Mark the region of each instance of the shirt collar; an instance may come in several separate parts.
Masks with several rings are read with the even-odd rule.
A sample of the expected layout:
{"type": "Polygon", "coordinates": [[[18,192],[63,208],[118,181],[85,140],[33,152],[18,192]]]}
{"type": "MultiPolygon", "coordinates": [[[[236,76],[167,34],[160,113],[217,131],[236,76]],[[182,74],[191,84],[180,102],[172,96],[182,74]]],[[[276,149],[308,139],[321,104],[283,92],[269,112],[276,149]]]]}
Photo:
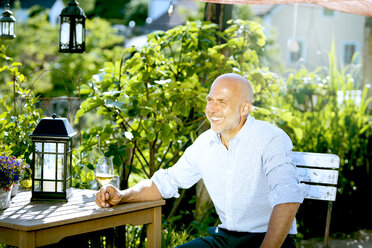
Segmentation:
{"type": "MultiPolygon", "coordinates": [[[[255,118],[254,119],[249,113],[246,121],[243,126],[239,131],[232,139],[244,140],[244,138],[249,131],[251,126],[253,125],[255,118]]],[[[212,138],[211,143],[215,142],[220,143],[221,143],[221,141],[220,134],[215,132],[212,129],[212,138]]]]}
{"type": "Polygon", "coordinates": [[[248,114],[247,120],[246,121],[241,129],[233,138],[233,139],[244,140],[246,136],[251,128],[254,122],[255,118],[248,114]]]}

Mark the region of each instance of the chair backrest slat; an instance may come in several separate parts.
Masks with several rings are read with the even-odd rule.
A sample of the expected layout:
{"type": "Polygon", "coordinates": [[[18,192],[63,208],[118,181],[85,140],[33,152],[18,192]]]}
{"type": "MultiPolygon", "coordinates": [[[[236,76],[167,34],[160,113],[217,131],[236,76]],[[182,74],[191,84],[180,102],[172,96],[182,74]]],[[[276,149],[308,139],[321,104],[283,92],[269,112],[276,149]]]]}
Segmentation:
{"type": "Polygon", "coordinates": [[[322,168],[331,168],[338,169],[339,167],[340,160],[338,156],[333,154],[314,153],[304,152],[292,152],[292,157],[295,164],[297,166],[317,167],[322,168]]]}
{"type": "Polygon", "coordinates": [[[305,182],[317,183],[330,184],[336,185],[338,180],[338,176],[339,172],[336,170],[313,169],[310,168],[298,167],[297,169],[300,179],[300,181],[305,182]]]}
{"type": "Polygon", "coordinates": [[[309,199],[322,200],[331,201],[335,201],[336,198],[337,188],[333,186],[312,185],[308,185],[309,187],[307,194],[305,198],[309,199]]]}
{"type": "Polygon", "coordinates": [[[335,201],[337,190],[337,186],[336,188],[339,173],[338,171],[340,160],[338,156],[333,154],[314,153],[302,152],[292,152],[292,156],[294,163],[297,167],[298,172],[301,182],[308,185],[308,192],[305,198],[310,199],[322,200],[331,201],[335,201]]]}

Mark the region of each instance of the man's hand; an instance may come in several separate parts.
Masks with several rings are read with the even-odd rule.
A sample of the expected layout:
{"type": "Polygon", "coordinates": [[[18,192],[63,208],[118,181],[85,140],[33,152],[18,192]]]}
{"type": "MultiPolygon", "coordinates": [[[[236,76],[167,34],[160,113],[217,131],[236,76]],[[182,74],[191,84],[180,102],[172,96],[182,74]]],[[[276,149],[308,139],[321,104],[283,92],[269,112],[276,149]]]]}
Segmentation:
{"type": "Polygon", "coordinates": [[[96,204],[101,207],[107,207],[117,205],[122,202],[122,196],[117,188],[111,185],[108,185],[108,186],[101,188],[96,194],[96,204]]]}
{"type": "Polygon", "coordinates": [[[146,201],[161,200],[161,195],[157,187],[151,180],[147,179],[142,181],[134,186],[128,189],[121,191],[111,185],[102,188],[97,192],[96,197],[96,202],[98,206],[103,207],[107,207],[117,205],[126,202],[141,202],[146,201]]]}

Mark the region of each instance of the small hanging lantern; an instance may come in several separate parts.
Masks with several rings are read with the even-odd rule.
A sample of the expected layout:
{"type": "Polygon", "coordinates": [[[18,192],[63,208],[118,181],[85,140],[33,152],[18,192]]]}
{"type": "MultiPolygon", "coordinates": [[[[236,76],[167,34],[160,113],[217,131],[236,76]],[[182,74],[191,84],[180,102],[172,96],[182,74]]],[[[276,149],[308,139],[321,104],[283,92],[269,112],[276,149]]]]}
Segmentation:
{"type": "Polygon", "coordinates": [[[31,201],[41,201],[50,200],[67,201],[71,191],[72,178],[71,174],[72,154],[72,137],[76,135],[76,134],[67,119],[58,117],[54,114],[50,117],[42,118],[31,135],[33,145],[32,172],[32,196],[31,201]]]}
{"type": "Polygon", "coordinates": [[[4,11],[3,11],[1,16],[0,19],[0,38],[3,39],[13,39],[16,37],[15,32],[15,22],[16,20],[13,15],[12,11],[9,10],[10,8],[9,2],[8,5],[7,3],[4,11]]]}
{"type": "Polygon", "coordinates": [[[75,0],[70,0],[67,7],[63,9],[60,15],[60,25],[59,48],[59,52],[68,53],[81,53],[85,51],[85,21],[86,17],[84,11],[78,6],[78,2],[75,0]]]}

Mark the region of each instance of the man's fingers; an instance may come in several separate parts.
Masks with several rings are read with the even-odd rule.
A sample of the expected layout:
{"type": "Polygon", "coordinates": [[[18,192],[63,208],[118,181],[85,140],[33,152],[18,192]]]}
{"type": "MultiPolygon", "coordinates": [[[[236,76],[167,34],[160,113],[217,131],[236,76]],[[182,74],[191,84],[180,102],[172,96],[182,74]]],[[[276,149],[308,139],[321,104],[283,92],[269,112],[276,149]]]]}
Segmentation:
{"type": "Polygon", "coordinates": [[[106,202],[108,201],[110,197],[109,194],[105,188],[101,188],[96,194],[96,204],[101,207],[107,207],[110,205],[106,202]]]}
{"type": "MultiPolygon", "coordinates": [[[[109,202],[114,200],[114,202],[115,202],[115,198],[117,198],[117,196],[118,190],[114,187],[110,185],[106,186],[108,187],[104,187],[99,190],[96,195],[96,203],[101,207],[108,207],[110,206],[109,202]]],[[[116,205],[115,203],[113,204],[116,205]]]]}

